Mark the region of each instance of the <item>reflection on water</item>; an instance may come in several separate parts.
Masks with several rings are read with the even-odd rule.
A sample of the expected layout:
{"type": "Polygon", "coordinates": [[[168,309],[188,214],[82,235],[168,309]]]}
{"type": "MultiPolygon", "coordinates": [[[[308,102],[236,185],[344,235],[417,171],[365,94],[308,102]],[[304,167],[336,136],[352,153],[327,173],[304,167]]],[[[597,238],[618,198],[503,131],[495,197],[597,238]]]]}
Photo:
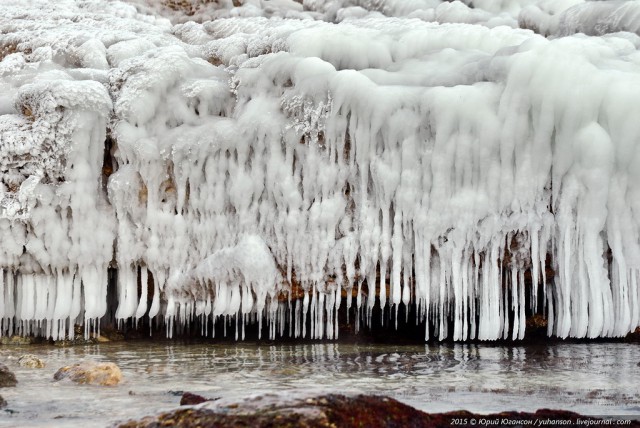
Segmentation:
{"type": "Polygon", "coordinates": [[[223,344],[189,345],[127,342],[64,348],[51,347],[0,347],[0,359],[14,371],[20,383],[17,388],[2,389],[0,393],[9,403],[9,411],[0,412],[0,426],[88,426],[107,426],[116,421],[151,414],[178,406],[180,391],[189,391],[211,397],[241,398],[251,394],[270,392],[286,392],[294,395],[311,391],[325,392],[386,394],[426,411],[445,411],[463,409],[479,412],[511,410],[533,410],[544,407],[561,408],[588,414],[640,414],[640,344],[576,344],[536,346],[444,345],[407,346],[334,344],[330,343],[290,345],[223,344]],[[125,381],[117,387],[104,388],[52,381],[54,372],[60,367],[84,359],[115,362],[122,369],[125,381]],[[18,368],[17,358],[24,353],[34,353],[47,362],[46,369],[18,368]]]}

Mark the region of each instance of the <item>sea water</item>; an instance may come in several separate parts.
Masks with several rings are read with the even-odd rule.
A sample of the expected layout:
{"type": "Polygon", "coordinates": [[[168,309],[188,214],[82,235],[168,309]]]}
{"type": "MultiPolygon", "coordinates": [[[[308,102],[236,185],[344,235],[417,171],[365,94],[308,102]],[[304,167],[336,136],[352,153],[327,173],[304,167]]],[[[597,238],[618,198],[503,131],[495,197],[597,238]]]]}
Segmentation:
{"type": "Polygon", "coordinates": [[[0,414],[0,426],[40,427],[47,426],[69,427],[110,426],[120,421],[151,415],[178,407],[182,391],[189,391],[209,398],[242,399],[249,396],[275,392],[294,397],[311,393],[358,393],[387,395],[427,412],[443,412],[462,409],[482,413],[513,410],[532,411],[542,408],[563,409],[591,415],[640,415],[640,345],[632,343],[551,344],[518,346],[460,344],[394,345],[321,343],[305,344],[235,343],[213,344],[209,343],[181,344],[173,342],[156,343],[144,341],[67,347],[44,345],[0,347],[0,360],[16,374],[19,386],[0,390],[8,405],[0,414]],[[118,386],[108,387],[75,384],[69,381],[54,382],[53,375],[61,367],[83,360],[113,362],[121,368],[124,378],[118,386]],[[46,362],[44,369],[21,368],[17,362],[19,356],[33,353],[46,362]]]}

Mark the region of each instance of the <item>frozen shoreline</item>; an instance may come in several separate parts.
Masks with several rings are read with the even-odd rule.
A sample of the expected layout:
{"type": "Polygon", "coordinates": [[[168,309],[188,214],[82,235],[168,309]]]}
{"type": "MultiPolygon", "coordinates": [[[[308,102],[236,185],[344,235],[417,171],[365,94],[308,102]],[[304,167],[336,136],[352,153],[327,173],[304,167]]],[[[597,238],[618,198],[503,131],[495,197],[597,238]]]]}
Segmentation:
{"type": "Polygon", "coordinates": [[[177,407],[183,390],[207,397],[223,397],[227,403],[256,394],[285,393],[294,397],[300,394],[384,394],[426,412],[445,412],[463,409],[476,413],[491,413],[514,410],[532,412],[542,408],[562,409],[588,415],[637,415],[640,410],[640,394],[637,364],[640,360],[640,347],[635,344],[585,344],[537,346],[447,345],[411,346],[379,345],[346,345],[326,343],[297,345],[217,344],[184,345],[143,342],[128,342],[85,346],[62,347],[44,346],[0,347],[0,357],[16,375],[19,386],[0,390],[12,412],[3,411],[0,426],[59,426],[78,427],[95,424],[100,426],[168,411],[177,407]],[[85,359],[118,364],[124,380],[116,387],[100,387],[53,381],[53,375],[59,368],[85,359]],[[45,369],[30,369],[17,366],[17,358],[24,353],[35,354],[46,363],[45,369]]]}
{"type": "Polygon", "coordinates": [[[73,334],[74,324],[84,324],[86,337],[98,328],[98,320],[112,310],[119,321],[164,318],[168,333],[194,319],[234,318],[238,325],[267,322],[271,339],[280,336],[288,319],[295,337],[335,338],[342,294],[355,297],[346,301],[371,315],[377,298],[383,308],[416,305],[416,322],[426,322],[425,338],[464,340],[522,339],[530,314],[545,314],[550,337],[622,337],[640,326],[640,127],[635,119],[640,113],[640,38],[632,27],[638,2],[518,1],[467,4],[435,1],[257,1],[208,3],[189,17],[202,22],[144,14],[126,2],[58,1],[7,1],[1,23],[0,102],[0,333],[34,334],[57,339],[73,334]],[[517,26],[521,18],[550,34],[548,38],[517,26]],[[302,292],[287,303],[295,287],[302,292]]]}

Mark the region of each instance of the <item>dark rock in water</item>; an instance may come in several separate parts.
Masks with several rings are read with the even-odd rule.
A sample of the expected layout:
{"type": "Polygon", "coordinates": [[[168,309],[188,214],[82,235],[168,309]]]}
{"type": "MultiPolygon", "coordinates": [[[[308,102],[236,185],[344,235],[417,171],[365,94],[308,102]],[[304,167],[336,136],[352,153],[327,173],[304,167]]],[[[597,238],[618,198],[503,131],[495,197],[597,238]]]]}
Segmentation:
{"type": "Polygon", "coordinates": [[[15,387],[17,384],[17,380],[14,374],[10,371],[6,365],[0,363],[0,387],[15,387]]]}
{"type": "Polygon", "coordinates": [[[102,339],[107,339],[107,341],[121,341],[125,339],[124,334],[123,334],[118,330],[112,326],[106,326],[108,327],[101,328],[101,334],[98,338],[99,341],[103,341],[105,340],[100,340],[100,337],[104,338],[102,339]]]}
{"type": "Polygon", "coordinates": [[[1,409],[7,406],[7,403],[1,395],[0,397],[0,409],[1,409]]]}
{"type": "MultiPolygon", "coordinates": [[[[540,423],[546,423],[560,420],[569,425],[574,424],[578,418],[585,420],[594,418],[581,416],[571,412],[545,409],[532,413],[507,412],[489,415],[478,415],[464,411],[435,414],[430,414],[420,411],[391,398],[380,396],[346,396],[333,394],[302,399],[293,399],[273,394],[250,399],[237,403],[208,403],[196,408],[184,408],[136,421],[130,421],[120,425],[120,428],[140,428],[175,427],[179,428],[204,427],[304,427],[313,428],[344,427],[348,428],[365,427],[409,427],[422,428],[461,426],[473,426],[482,421],[495,426],[519,426],[540,423]]],[[[627,427],[640,427],[640,422],[632,421],[627,427]]]]}
{"type": "Polygon", "coordinates": [[[180,405],[194,405],[209,401],[214,401],[218,399],[219,398],[214,398],[212,399],[208,398],[195,394],[189,392],[185,392],[182,396],[180,401],[180,405]]]}
{"type": "Polygon", "coordinates": [[[640,343],[640,327],[637,327],[635,331],[628,334],[624,339],[624,341],[629,342],[631,342],[640,343]]]}

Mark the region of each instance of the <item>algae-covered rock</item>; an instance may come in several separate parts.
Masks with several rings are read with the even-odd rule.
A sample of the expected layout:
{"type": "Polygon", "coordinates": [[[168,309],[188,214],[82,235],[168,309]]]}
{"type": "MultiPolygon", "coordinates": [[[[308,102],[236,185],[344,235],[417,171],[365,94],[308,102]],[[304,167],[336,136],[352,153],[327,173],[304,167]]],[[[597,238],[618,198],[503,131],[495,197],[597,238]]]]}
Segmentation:
{"type": "Polygon", "coordinates": [[[18,360],[18,364],[22,367],[31,368],[44,368],[46,364],[41,359],[36,356],[32,354],[26,354],[21,356],[18,360]]]}

